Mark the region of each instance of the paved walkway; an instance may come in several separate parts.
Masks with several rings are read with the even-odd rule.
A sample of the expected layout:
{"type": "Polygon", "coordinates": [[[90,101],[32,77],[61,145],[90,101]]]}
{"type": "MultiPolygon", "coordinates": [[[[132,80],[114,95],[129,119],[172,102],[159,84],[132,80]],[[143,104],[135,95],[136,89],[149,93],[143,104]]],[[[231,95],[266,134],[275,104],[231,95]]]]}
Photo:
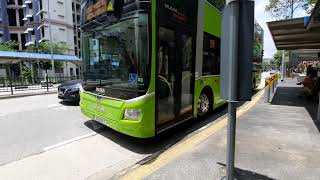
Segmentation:
{"type": "MultiPolygon", "coordinates": [[[[303,96],[302,87],[296,85],[296,80],[289,80],[280,84],[271,104],[264,104],[262,98],[257,104],[238,119],[236,145],[236,167],[237,179],[254,180],[258,179],[265,180],[273,179],[296,180],[306,179],[307,180],[319,180],[320,174],[320,128],[319,123],[315,120],[317,107],[315,102],[306,101],[303,96]]],[[[226,137],[227,133],[226,126],[199,144],[190,148],[185,152],[172,161],[169,161],[144,179],[150,180],[167,179],[221,179],[225,174],[226,144],[226,137]]]]}

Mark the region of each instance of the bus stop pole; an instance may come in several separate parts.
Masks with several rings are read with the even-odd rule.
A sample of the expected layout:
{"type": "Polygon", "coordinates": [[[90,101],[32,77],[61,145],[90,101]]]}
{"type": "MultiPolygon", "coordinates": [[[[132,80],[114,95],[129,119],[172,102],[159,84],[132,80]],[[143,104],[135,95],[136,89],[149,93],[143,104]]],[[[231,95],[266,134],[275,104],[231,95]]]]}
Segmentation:
{"type": "Polygon", "coordinates": [[[238,31],[239,19],[239,6],[237,2],[239,0],[227,0],[227,5],[228,3],[232,7],[231,18],[231,23],[230,25],[231,31],[229,40],[231,41],[230,43],[232,44],[230,49],[232,54],[229,60],[232,63],[229,63],[229,82],[228,103],[228,119],[227,150],[227,162],[226,164],[227,168],[226,175],[228,180],[234,180],[234,169],[235,149],[235,145],[236,123],[236,116],[237,100],[236,102],[237,94],[237,77],[238,71],[237,73],[238,61],[238,38],[239,29],[238,31]]]}

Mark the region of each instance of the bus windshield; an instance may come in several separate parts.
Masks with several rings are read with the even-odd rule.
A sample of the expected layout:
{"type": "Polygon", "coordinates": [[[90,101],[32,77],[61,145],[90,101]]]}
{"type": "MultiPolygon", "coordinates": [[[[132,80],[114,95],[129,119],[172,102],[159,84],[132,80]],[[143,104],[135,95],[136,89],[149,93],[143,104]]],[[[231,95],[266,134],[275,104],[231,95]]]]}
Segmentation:
{"type": "Polygon", "coordinates": [[[89,32],[84,33],[83,44],[83,51],[84,71],[85,81],[84,85],[85,90],[115,98],[124,99],[130,99],[145,94],[149,84],[149,47],[148,18],[147,14],[140,14],[140,15],[124,20],[112,25],[106,26],[103,25],[94,29],[89,32]]]}

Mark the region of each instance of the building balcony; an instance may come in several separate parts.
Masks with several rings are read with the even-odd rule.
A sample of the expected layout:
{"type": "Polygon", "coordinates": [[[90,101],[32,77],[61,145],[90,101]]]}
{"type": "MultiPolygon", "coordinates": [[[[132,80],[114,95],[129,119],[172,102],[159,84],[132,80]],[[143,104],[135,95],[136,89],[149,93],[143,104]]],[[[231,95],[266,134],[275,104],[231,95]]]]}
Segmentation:
{"type": "Polygon", "coordinates": [[[27,28],[24,32],[25,34],[29,34],[28,33],[33,31],[35,29],[31,28],[27,28]]]}
{"type": "Polygon", "coordinates": [[[33,15],[32,14],[28,14],[24,17],[29,18],[33,17],[33,15]]]}

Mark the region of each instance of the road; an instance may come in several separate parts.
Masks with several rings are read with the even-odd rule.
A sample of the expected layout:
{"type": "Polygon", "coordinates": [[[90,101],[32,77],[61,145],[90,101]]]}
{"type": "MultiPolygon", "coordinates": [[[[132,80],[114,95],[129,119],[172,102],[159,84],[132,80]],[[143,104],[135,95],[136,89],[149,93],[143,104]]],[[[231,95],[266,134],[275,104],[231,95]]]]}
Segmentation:
{"type": "Polygon", "coordinates": [[[83,122],[87,119],[79,113],[79,110],[78,106],[61,104],[55,93],[50,95],[44,95],[28,97],[9,99],[0,100],[0,165],[21,159],[25,157],[43,152],[44,148],[48,146],[92,132],[83,122]]]}
{"type": "Polygon", "coordinates": [[[196,131],[208,125],[226,113],[226,106],[216,109],[213,115],[205,119],[197,119],[178,126],[152,139],[143,140],[132,138],[114,131],[94,121],[88,119],[82,115],[78,106],[62,103],[60,101],[55,94],[0,100],[0,177],[6,177],[5,179],[48,179],[82,179],[90,177],[111,177],[115,174],[131,166],[152,154],[156,153],[170,147],[196,131]]]}

